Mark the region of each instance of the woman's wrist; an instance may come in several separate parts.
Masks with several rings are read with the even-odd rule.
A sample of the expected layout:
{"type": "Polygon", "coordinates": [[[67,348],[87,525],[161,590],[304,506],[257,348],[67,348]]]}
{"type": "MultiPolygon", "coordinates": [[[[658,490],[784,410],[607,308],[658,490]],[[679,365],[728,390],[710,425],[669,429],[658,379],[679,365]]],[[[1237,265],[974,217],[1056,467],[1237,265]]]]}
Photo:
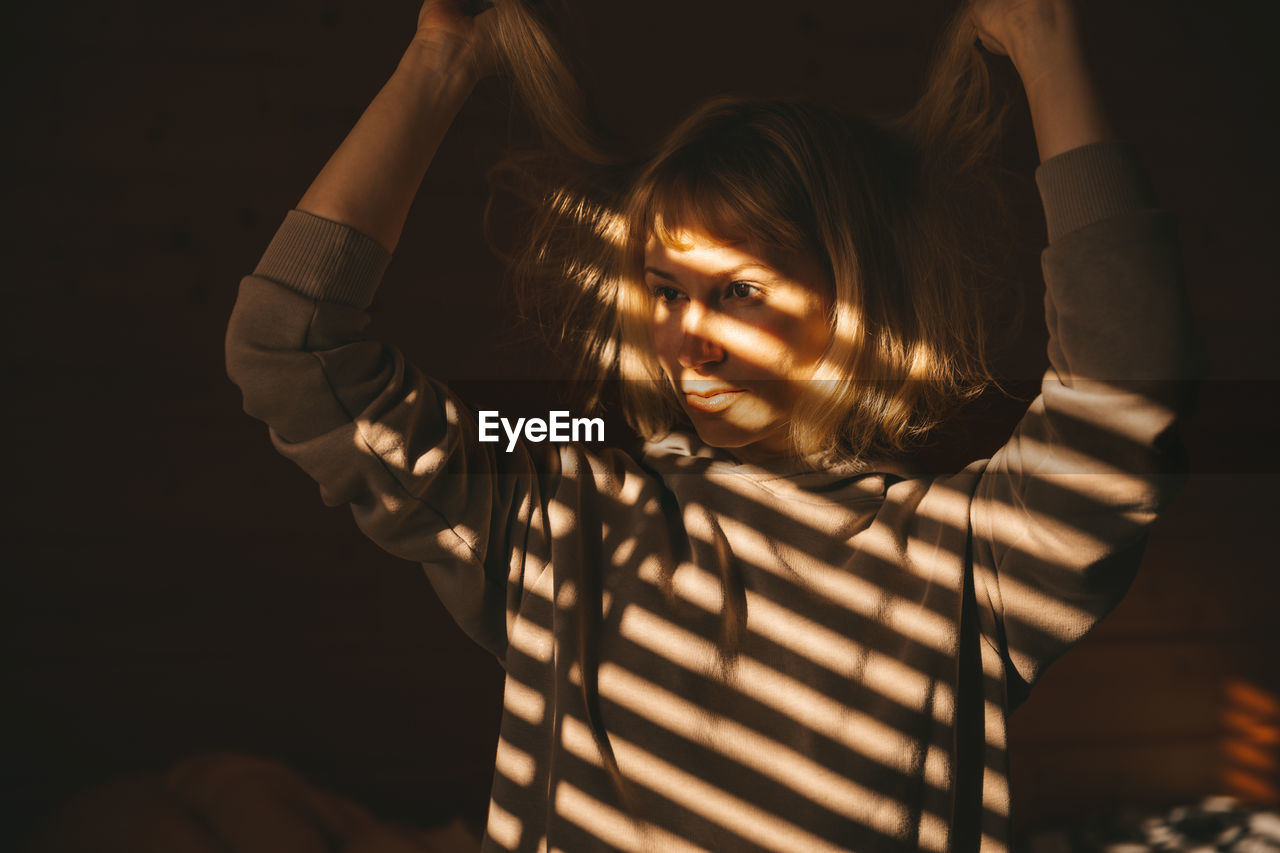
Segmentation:
{"type": "Polygon", "coordinates": [[[454,44],[446,38],[427,40],[415,39],[406,50],[397,68],[297,205],[301,210],[351,226],[375,240],[389,251],[395,250],[410,207],[440,141],[480,77],[464,40],[454,44]]]}
{"type": "Polygon", "coordinates": [[[1016,28],[1008,46],[1010,58],[1018,72],[1028,99],[1041,161],[1046,160],[1077,147],[1112,138],[1112,132],[1091,74],[1073,14],[1063,14],[1037,19],[1034,25],[1016,28]]]}
{"type": "Polygon", "coordinates": [[[1076,10],[1071,0],[1041,0],[1029,2],[1001,2],[991,0],[975,5],[975,21],[986,44],[998,52],[1007,54],[1020,73],[1033,72],[1040,67],[1052,64],[1079,46],[1079,35],[1076,10]]]}
{"type": "Polygon", "coordinates": [[[1029,96],[1057,80],[1075,77],[1088,71],[1081,42],[1073,26],[1026,36],[1015,41],[1009,48],[1009,56],[1029,96]]]}
{"type": "Polygon", "coordinates": [[[415,36],[404,53],[397,69],[397,74],[406,76],[418,83],[436,90],[440,95],[460,101],[465,100],[477,83],[485,76],[486,72],[473,47],[462,39],[448,34],[432,34],[415,36]]]}

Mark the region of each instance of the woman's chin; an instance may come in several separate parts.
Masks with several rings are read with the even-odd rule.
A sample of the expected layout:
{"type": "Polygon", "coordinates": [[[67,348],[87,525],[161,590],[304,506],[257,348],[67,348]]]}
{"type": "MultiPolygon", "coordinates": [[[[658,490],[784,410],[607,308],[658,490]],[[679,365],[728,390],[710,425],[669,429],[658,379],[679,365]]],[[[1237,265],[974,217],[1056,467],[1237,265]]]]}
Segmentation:
{"type": "Polygon", "coordinates": [[[788,455],[790,446],[785,424],[776,424],[754,428],[737,425],[722,420],[716,421],[706,417],[692,417],[695,431],[701,441],[708,446],[729,451],[744,461],[788,455]]]}

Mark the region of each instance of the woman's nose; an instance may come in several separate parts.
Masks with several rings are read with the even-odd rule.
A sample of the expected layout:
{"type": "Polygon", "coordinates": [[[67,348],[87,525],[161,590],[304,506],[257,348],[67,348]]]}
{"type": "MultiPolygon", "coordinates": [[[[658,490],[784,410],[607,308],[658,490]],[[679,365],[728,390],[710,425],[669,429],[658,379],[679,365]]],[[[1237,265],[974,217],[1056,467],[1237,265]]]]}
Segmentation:
{"type": "Polygon", "coordinates": [[[683,335],[679,355],[679,362],[683,367],[698,370],[717,364],[724,360],[725,352],[718,339],[715,320],[712,311],[695,301],[690,303],[684,314],[682,328],[683,335]]]}

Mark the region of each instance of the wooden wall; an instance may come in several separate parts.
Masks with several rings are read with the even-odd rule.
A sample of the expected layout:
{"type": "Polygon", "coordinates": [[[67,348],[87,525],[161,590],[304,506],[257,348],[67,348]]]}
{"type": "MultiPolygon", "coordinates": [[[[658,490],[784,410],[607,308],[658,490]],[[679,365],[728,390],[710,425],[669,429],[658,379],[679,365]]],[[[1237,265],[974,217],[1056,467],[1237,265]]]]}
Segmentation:
{"type": "MultiPolygon", "coordinates": [[[[238,280],[394,64],[414,19],[414,3],[267,1],[193,5],[130,0],[37,6],[11,13],[0,43],[3,66],[5,242],[2,310],[6,470],[2,601],[6,674],[0,776],[6,788],[3,838],[17,837],[76,789],[206,748],[236,748],[278,757],[387,814],[424,821],[484,810],[500,699],[500,669],[452,626],[417,569],[383,554],[359,536],[345,511],[322,508],[312,483],[270,449],[263,427],[245,417],[222,367],[222,333],[238,280]]],[[[1095,57],[1122,133],[1140,144],[1163,199],[1180,213],[1193,300],[1214,368],[1189,438],[1197,472],[1172,513],[1160,523],[1134,592],[1098,632],[1050,672],[1014,723],[1015,797],[1026,820],[1123,801],[1170,802],[1226,790],[1276,800],[1279,586],[1272,544],[1280,479],[1275,191],[1275,72],[1263,3],[1137,1],[1088,4],[1095,57]]],[[[719,90],[812,94],[870,114],[908,106],[942,15],[941,3],[580,2],[566,28],[603,116],[624,132],[651,138],[702,96],[719,90]]],[[[478,401],[550,369],[519,332],[478,228],[486,169],[513,130],[502,85],[488,82],[464,111],[433,169],[379,303],[375,329],[443,377],[470,380],[478,401]]],[[[1011,376],[1036,376],[1043,363],[1035,253],[1043,231],[1032,214],[1010,238],[1028,321],[1003,362],[1011,376]]],[[[1025,175],[1035,163],[1024,116],[1011,121],[1009,165],[1025,175]]],[[[1015,414],[1000,406],[982,441],[996,440],[1015,414]]],[[[1037,209],[1025,178],[1014,209],[1037,209]]]]}

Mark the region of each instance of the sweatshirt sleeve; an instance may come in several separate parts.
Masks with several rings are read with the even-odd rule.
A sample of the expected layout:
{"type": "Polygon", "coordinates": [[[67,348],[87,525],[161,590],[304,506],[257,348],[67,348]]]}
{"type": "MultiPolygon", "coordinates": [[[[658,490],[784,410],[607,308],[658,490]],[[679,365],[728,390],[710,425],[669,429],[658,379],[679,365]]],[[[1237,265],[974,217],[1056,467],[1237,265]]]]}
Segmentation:
{"type": "Polygon", "coordinates": [[[498,455],[477,440],[475,418],[443,388],[421,374],[395,349],[364,338],[368,307],[390,257],[374,240],[344,225],[296,210],[289,214],[253,274],[243,279],[226,337],[227,372],[243,393],[245,412],[267,423],[274,446],[316,479],[326,505],[349,505],[361,530],[394,555],[422,563],[439,596],[466,632],[501,659],[505,655],[508,597],[520,588],[526,549],[514,546],[529,536],[541,476],[526,453],[498,455]]]}
{"type": "Polygon", "coordinates": [[[981,608],[993,622],[985,633],[997,640],[1015,691],[1034,682],[1044,667],[1079,639],[1119,601],[1135,574],[1150,526],[1186,476],[1179,432],[1201,364],[1194,340],[1172,216],[1155,207],[1145,175],[1129,145],[1107,142],[1077,148],[1043,163],[1036,175],[1045,208],[1050,243],[1042,255],[1049,363],[1038,394],[1006,443],[992,457],[979,480],[971,507],[976,592],[981,608]]]}

